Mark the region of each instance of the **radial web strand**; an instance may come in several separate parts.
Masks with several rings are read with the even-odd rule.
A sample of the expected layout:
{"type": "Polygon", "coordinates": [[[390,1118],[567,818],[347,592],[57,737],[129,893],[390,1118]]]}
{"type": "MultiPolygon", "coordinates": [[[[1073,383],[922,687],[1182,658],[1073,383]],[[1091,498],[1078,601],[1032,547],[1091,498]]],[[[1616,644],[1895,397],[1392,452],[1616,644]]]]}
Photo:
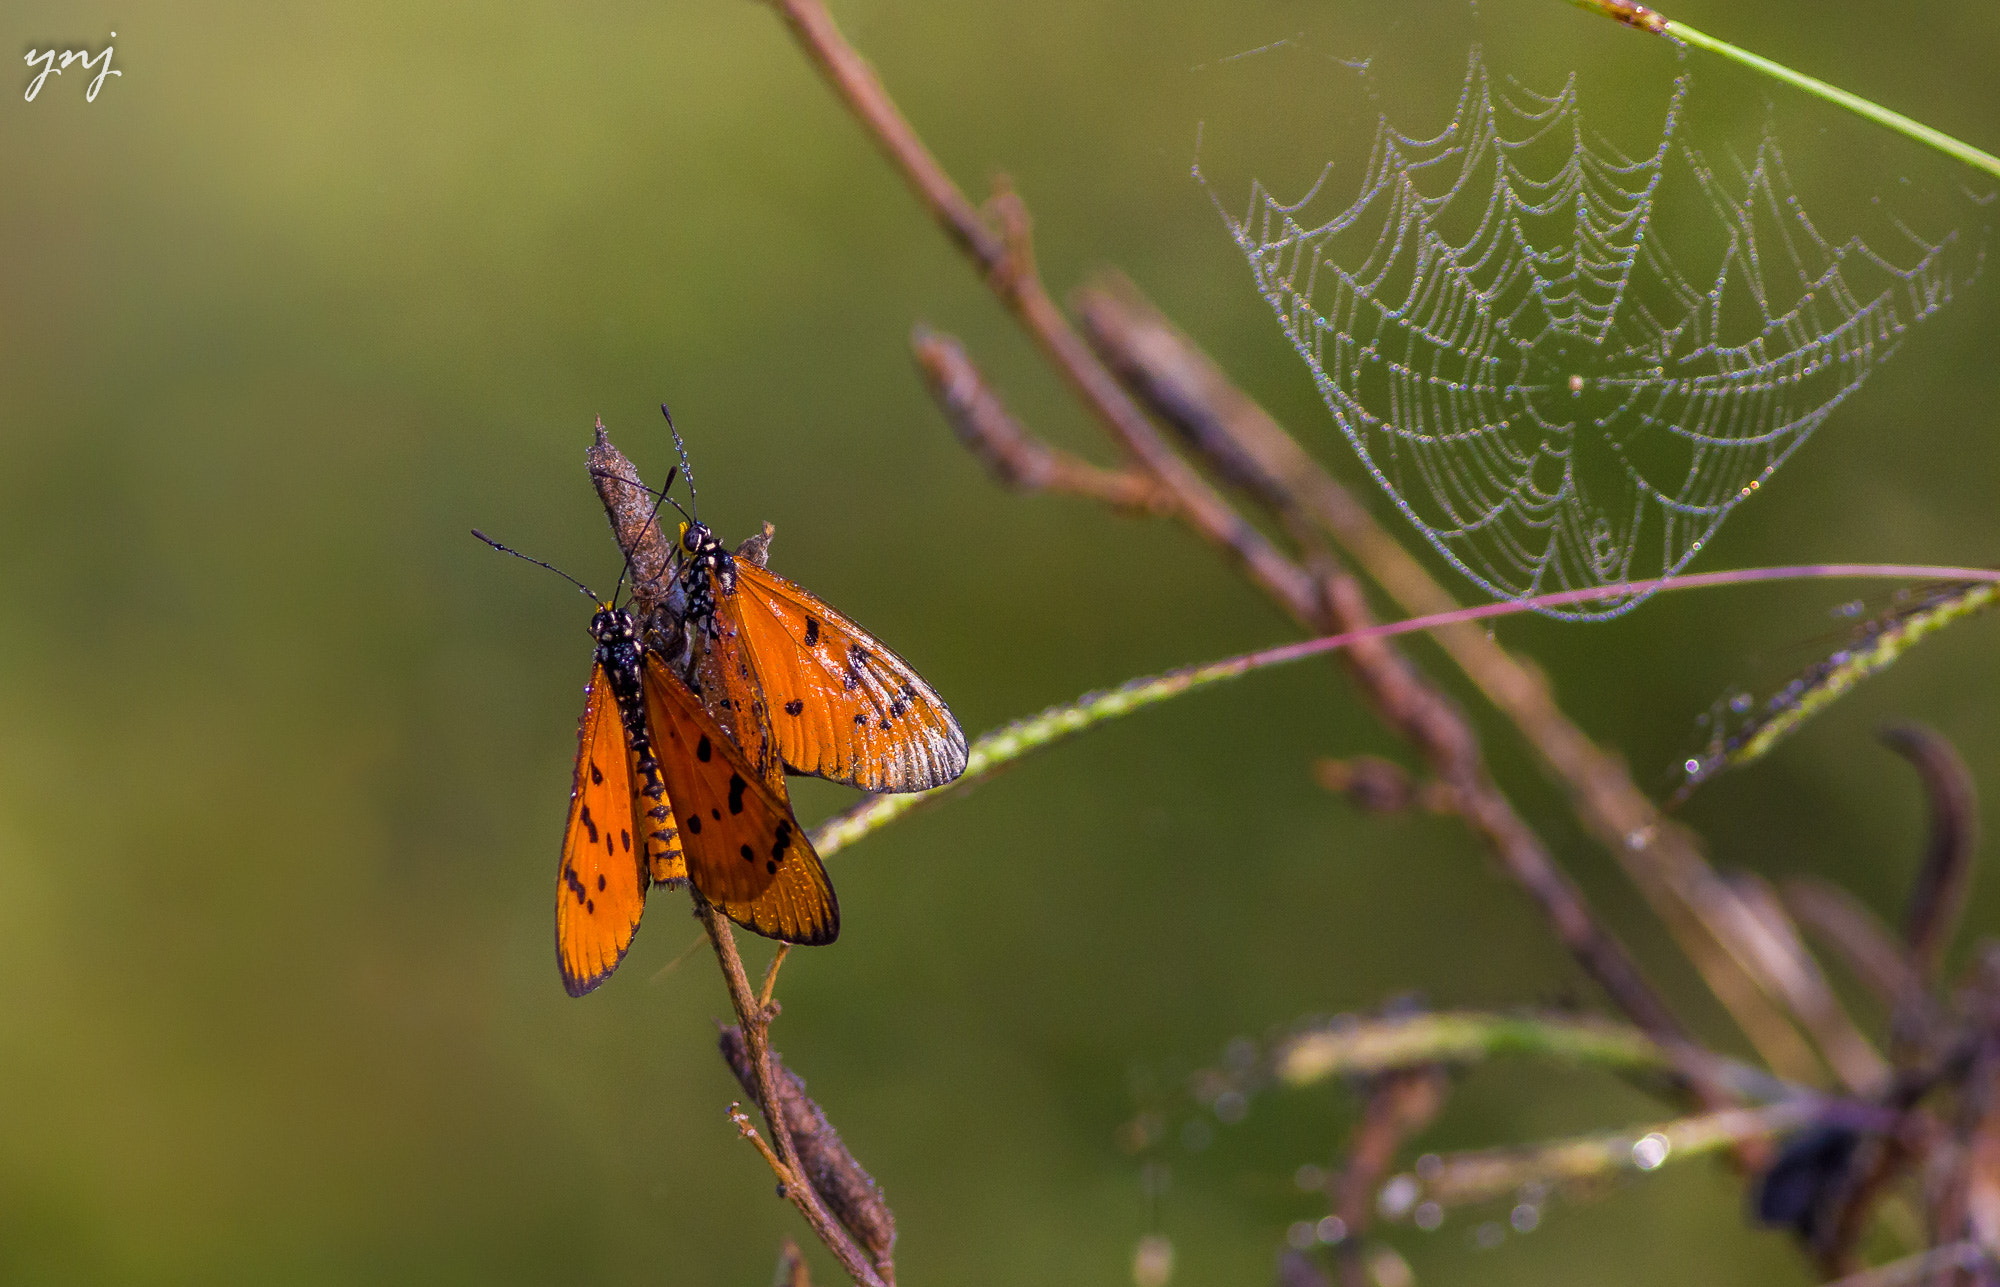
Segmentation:
{"type": "MultiPolygon", "coordinates": [[[[1450,124],[1433,138],[1410,137],[1380,119],[1360,195],[1328,218],[1330,164],[1306,196],[1288,204],[1254,181],[1246,214],[1222,213],[1285,333],[1308,365],[1334,418],[1369,471],[1439,551],[1491,594],[1507,599],[1668,576],[1684,567],[1716,530],[1899,345],[1908,329],[1946,304],[1958,285],[1947,256],[1959,234],[1927,242],[1899,222],[1886,254],[1853,237],[1837,244],[1821,236],[1795,196],[1777,145],[1767,132],[1751,161],[1722,172],[1674,137],[1688,83],[1677,80],[1656,150],[1635,159],[1584,129],[1573,75],[1553,97],[1494,83],[1475,54],[1450,124]],[[1654,222],[1656,195],[1670,171],[1714,222],[1671,231],[1695,255],[1719,255],[1715,269],[1690,278],[1668,256],[1654,222]]],[[[1601,602],[1549,615],[1594,620],[1627,611],[1642,597],[1608,595],[1601,602]]]]}

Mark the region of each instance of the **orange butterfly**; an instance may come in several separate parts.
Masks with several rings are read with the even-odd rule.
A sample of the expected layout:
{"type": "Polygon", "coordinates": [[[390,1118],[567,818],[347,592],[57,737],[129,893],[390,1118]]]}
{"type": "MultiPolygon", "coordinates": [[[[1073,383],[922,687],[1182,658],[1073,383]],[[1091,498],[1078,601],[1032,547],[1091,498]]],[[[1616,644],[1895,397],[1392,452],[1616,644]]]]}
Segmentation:
{"type": "MultiPolygon", "coordinates": [[[[558,879],[557,938],[559,968],[568,993],[579,997],[602,983],[618,966],[635,935],[649,883],[676,887],[685,880],[734,921],[760,934],[807,946],[832,943],[840,930],[837,901],[823,865],[794,816],[781,787],[774,791],[681,679],[641,641],[632,613],[601,601],[589,628],[597,647],[583,715],[558,879]]],[[[475,533],[505,553],[519,553],[475,533]]]]}
{"type": "Polygon", "coordinates": [[[730,554],[700,522],[690,520],[682,526],[679,545],[686,558],[680,578],[695,655],[692,683],[712,712],[726,724],[767,782],[779,782],[786,770],[875,791],[908,792],[941,786],[963,773],[967,754],[966,737],[938,694],[908,663],[820,599],[748,557],[730,554]]]}
{"type": "Polygon", "coordinates": [[[726,732],[656,654],[644,649],[631,613],[603,604],[592,619],[596,656],[582,727],[558,888],[558,957],[565,985],[573,996],[592,990],[616,968],[636,931],[648,882],[674,887],[685,879],[733,920],[762,935],[806,945],[830,944],[839,934],[839,908],[825,869],[782,793],[771,791],[726,732]]]}

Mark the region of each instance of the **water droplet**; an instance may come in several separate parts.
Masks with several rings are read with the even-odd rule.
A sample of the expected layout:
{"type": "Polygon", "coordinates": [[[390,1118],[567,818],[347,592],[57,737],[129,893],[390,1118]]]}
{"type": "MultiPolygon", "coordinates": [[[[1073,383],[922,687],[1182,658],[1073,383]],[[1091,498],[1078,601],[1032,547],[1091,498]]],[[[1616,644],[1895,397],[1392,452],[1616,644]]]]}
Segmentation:
{"type": "Polygon", "coordinates": [[[1426,1201],[1417,1206],[1412,1216],[1412,1220],[1416,1227],[1425,1232],[1435,1231],[1442,1225],[1444,1218],[1443,1208],[1436,1201],[1426,1201]]]}
{"type": "Polygon", "coordinates": [[[1299,1220],[1289,1225],[1286,1235],[1286,1242],[1293,1249],[1301,1252],[1309,1250],[1316,1244],[1315,1224],[1308,1220],[1299,1220]]]}
{"type": "Polygon", "coordinates": [[[1328,1245],[1334,1245],[1344,1240],[1347,1236],[1347,1228],[1344,1221],[1339,1216],[1329,1215],[1319,1221],[1314,1231],[1319,1242],[1328,1245]]]}
{"type": "Polygon", "coordinates": [[[1420,1191],[1419,1184],[1414,1176],[1406,1174],[1395,1176],[1384,1185],[1378,1196],[1378,1209],[1381,1215],[1388,1219],[1397,1219],[1407,1214],[1415,1203],[1420,1191]]]}
{"type": "Polygon", "coordinates": [[[1524,1234],[1531,1232],[1538,1227],[1540,1219],[1540,1211],[1538,1207],[1529,1203],[1523,1202],[1515,1206],[1510,1212],[1509,1223],[1517,1233],[1524,1234]]]}
{"type": "Polygon", "coordinates": [[[1641,1171],[1651,1171],[1663,1164],[1671,1151],[1670,1141],[1662,1134],[1654,1132],[1643,1137],[1632,1145],[1632,1162],[1641,1171]]]}

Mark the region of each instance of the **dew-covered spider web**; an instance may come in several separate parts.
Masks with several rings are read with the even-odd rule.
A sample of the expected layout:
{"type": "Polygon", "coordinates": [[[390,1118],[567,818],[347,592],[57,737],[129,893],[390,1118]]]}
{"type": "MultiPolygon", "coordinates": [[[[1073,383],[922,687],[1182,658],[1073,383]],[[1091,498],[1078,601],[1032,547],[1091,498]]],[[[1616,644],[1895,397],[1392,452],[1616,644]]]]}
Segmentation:
{"type": "MultiPolygon", "coordinates": [[[[1655,151],[1631,157],[1584,127],[1573,76],[1551,97],[1493,80],[1475,53],[1451,122],[1433,137],[1411,137],[1380,118],[1360,193],[1341,209],[1328,192],[1332,165],[1302,197],[1286,202],[1255,181],[1245,214],[1222,213],[1285,333],[1312,371],[1328,408],[1366,467],[1440,553],[1495,596],[1514,598],[1670,576],[1688,563],[1736,505],[1749,497],[1978,266],[1952,274],[1956,231],[1929,242],[1893,218],[1887,245],[1824,238],[1795,195],[1776,141],[1767,132],[1752,156],[1714,165],[1675,137],[1688,82],[1677,80],[1655,151]],[[1655,197],[1665,175],[1692,181],[1697,226],[1656,226],[1655,197]]],[[[1549,614],[1578,620],[1617,616],[1646,596],[1624,593],[1549,614]]]]}

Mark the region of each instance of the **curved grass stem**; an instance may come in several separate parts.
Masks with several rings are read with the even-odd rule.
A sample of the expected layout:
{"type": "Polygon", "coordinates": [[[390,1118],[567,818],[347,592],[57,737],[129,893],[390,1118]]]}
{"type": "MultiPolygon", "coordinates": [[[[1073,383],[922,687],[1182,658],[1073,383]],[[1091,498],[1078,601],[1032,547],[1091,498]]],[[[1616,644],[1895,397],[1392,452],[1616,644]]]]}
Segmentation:
{"type": "Polygon", "coordinates": [[[1844,109],[1941,152],[1994,177],[2000,179],[2000,158],[1872,101],[1710,35],[1627,0],[1569,0],[1578,7],[1721,56],[1844,109]]]}
{"type": "Polygon", "coordinates": [[[969,748],[965,772],[950,784],[927,792],[876,796],[820,825],[811,837],[823,859],[924,804],[973,785],[1016,759],[1110,720],[1199,688],[1261,670],[1326,654],[1370,640],[1432,630],[1465,622],[1513,615],[1597,598],[1776,581],[1839,579],[2000,582],[2000,571],[1989,569],[1887,564],[1818,564],[1679,575],[1671,578],[1547,594],[1521,600],[1489,603],[1289,644],[1135,680],[1002,726],[976,739],[969,748]]]}

